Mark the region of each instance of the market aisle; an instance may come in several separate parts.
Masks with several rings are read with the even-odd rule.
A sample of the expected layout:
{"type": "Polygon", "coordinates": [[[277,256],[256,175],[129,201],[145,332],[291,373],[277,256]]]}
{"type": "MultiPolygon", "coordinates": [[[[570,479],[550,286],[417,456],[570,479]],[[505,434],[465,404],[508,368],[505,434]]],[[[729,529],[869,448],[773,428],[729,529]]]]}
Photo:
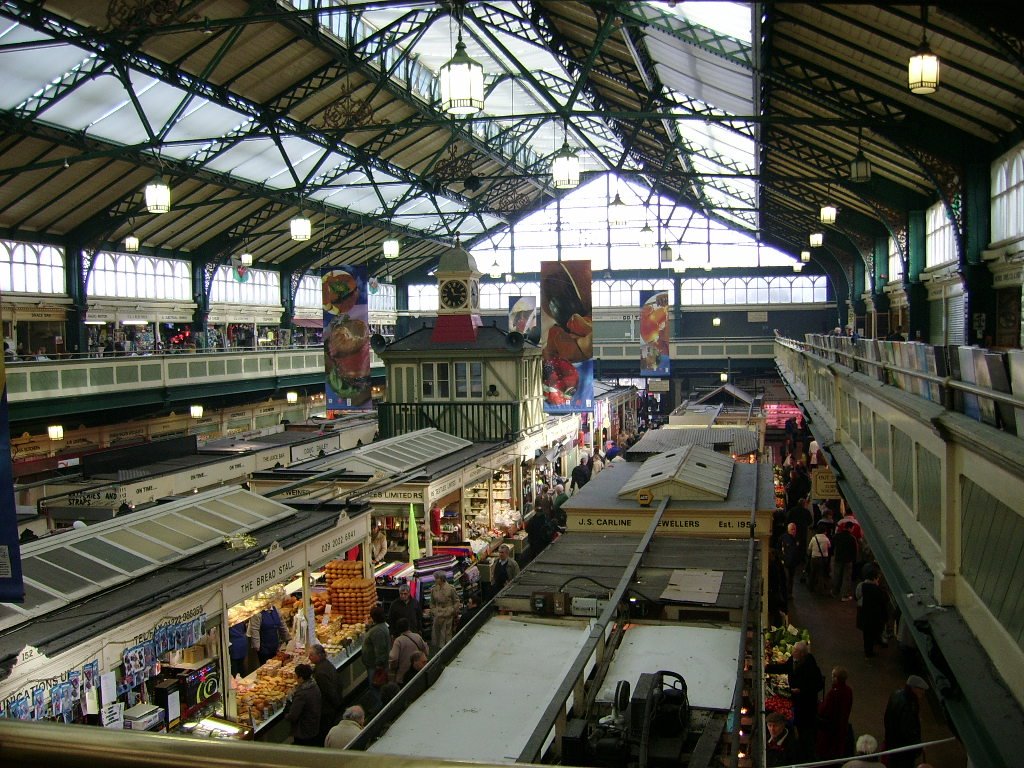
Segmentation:
{"type": "MultiPolygon", "coordinates": [[[[856,735],[870,733],[883,742],[883,714],[890,694],[904,683],[907,675],[921,670],[907,668],[894,640],[887,649],[879,649],[876,658],[864,658],[861,635],[855,626],[855,602],[845,602],[810,593],[804,584],[796,583],[790,617],[792,625],[810,630],[812,651],[827,678],[833,665],[845,666],[849,673],[849,683],[855,693],[852,720],[856,735]]],[[[927,740],[943,738],[952,735],[944,720],[933,694],[929,692],[929,698],[922,706],[921,714],[923,738],[927,740]]],[[[957,741],[927,750],[927,762],[935,768],[964,768],[967,764],[965,751],[957,741]]]]}

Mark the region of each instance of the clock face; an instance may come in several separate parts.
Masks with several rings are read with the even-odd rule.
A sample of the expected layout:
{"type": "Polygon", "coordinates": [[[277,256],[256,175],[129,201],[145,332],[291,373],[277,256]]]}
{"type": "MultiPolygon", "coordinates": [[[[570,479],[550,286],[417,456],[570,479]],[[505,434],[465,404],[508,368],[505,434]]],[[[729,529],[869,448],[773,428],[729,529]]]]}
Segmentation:
{"type": "Polygon", "coordinates": [[[478,308],[479,304],[479,289],[478,285],[475,281],[470,284],[470,307],[474,309],[478,308]]]}
{"type": "Polygon", "coordinates": [[[446,281],[440,287],[439,295],[442,306],[449,308],[455,308],[462,307],[466,302],[468,293],[466,285],[459,281],[446,281]]]}

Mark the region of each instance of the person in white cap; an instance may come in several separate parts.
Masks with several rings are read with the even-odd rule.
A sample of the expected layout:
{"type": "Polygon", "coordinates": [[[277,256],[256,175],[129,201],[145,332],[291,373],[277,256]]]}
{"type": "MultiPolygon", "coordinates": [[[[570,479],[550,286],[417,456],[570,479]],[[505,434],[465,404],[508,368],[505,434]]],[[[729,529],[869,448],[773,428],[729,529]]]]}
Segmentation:
{"type": "MultiPolygon", "coordinates": [[[[920,702],[921,698],[930,687],[919,675],[909,675],[903,687],[897,690],[891,695],[884,714],[885,749],[892,749],[921,743],[920,702]]],[[[921,748],[914,748],[888,757],[888,768],[914,768],[923,751],[921,748]]]]}

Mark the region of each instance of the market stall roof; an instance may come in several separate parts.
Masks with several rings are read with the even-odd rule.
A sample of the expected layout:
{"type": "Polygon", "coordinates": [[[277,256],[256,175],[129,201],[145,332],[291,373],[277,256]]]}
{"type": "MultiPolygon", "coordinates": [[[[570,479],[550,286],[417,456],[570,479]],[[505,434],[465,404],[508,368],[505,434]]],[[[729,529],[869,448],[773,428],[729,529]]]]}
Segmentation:
{"type": "Polygon", "coordinates": [[[678,673],[686,680],[688,701],[692,707],[721,710],[729,710],[733,700],[741,637],[741,629],[737,627],[632,624],[628,626],[622,640],[613,657],[602,687],[595,698],[598,703],[613,703],[617,681],[628,680],[632,690],[636,690],[641,673],[657,670],[668,670],[678,673]]]}
{"type": "Polygon", "coordinates": [[[695,445],[687,445],[651,457],[645,461],[628,481],[623,484],[619,492],[619,498],[634,496],[639,489],[646,488],[652,490],[655,500],[670,496],[675,499],[714,499],[724,500],[728,495],[734,469],[737,465],[730,457],[719,454],[710,449],[695,445]]]}
{"type": "Polygon", "coordinates": [[[697,427],[669,425],[656,430],[649,430],[643,434],[640,440],[628,449],[627,453],[630,457],[661,453],[685,446],[694,445],[717,451],[726,451],[738,455],[754,453],[759,449],[758,435],[756,431],[740,427],[697,427]]]}
{"type": "Polygon", "coordinates": [[[557,624],[493,617],[476,634],[427,691],[389,727],[386,733],[367,750],[374,753],[475,761],[486,755],[493,762],[514,763],[529,740],[533,726],[556,693],[572,662],[589,636],[589,622],[567,620],[557,624]],[[480,697],[491,700],[491,706],[481,706],[480,697]]]}
{"type": "MultiPolygon", "coordinates": [[[[746,539],[679,538],[655,535],[637,573],[637,580],[629,587],[633,592],[651,602],[671,603],[734,612],[742,609],[746,588],[745,576],[747,545],[746,539]],[[681,570],[715,571],[721,574],[721,584],[712,599],[695,599],[669,600],[664,595],[674,573],[681,570]]],[[[637,545],[637,535],[615,533],[595,534],[570,531],[544,549],[497,598],[499,609],[503,600],[528,601],[535,592],[562,592],[571,597],[607,596],[610,587],[614,586],[628,565],[637,545]],[[581,571],[581,562],[586,564],[585,575],[581,571]]]]}
{"type": "MultiPolygon", "coordinates": [[[[726,499],[685,499],[673,496],[667,508],[668,512],[685,510],[700,513],[750,512],[756,496],[756,508],[758,512],[772,511],[775,507],[774,492],[770,466],[765,464],[736,463],[729,460],[733,465],[732,481],[726,499]]],[[[642,509],[637,502],[634,494],[624,497],[620,496],[619,491],[643,465],[625,461],[615,461],[594,476],[587,484],[564,503],[562,508],[568,512],[599,511],[625,513],[636,512],[642,509]]],[[[650,507],[645,511],[650,515],[650,507]]]]}
{"type": "Polygon", "coordinates": [[[714,424],[723,409],[722,405],[708,405],[696,406],[685,403],[679,406],[670,413],[668,422],[672,425],[691,426],[710,426],[714,424]]]}
{"type": "MultiPolygon", "coordinates": [[[[287,549],[337,526],[340,514],[338,507],[324,506],[319,509],[306,511],[298,516],[288,507],[287,514],[273,518],[268,524],[249,532],[255,541],[255,547],[239,550],[218,546],[223,540],[218,538],[214,544],[176,561],[171,561],[84,599],[62,602],[47,611],[44,618],[37,617],[0,632],[0,677],[4,667],[10,666],[27,646],[51,656],[177,599],[193,594],[202,588],[225,579],[264,559],[268,548],[275,543],[287,549]]],[[[245,497],[235,497],[232,501],[268,502],[275,507],[283,506],[241,490],[245,497]]],[[[58,538],[64,543],[80,540],[73,534],[61,534],[58,538]]],[[[105,528],[107,523],[85,529],[82,533],[105,528]]],[[[110,524],[124,524],[125,519],[119,518],[110,524]]]]}
{"type": "Polygon", "coordinates": [[[737,401],[750,405],[754,403],[755,397],[743,390],[731,384],[726,383],[695,400],[691,401],[694,405],[716,404],[717,403],[737,401]]]}
{"type": "Polygon", "coordinates": [[[290,467],[291,471],[316,471],[345,470],[354,475],[375,475],[383,473],[388,476],[404,473],[438,459],[474,445],[472,441],[457,437],[436,429],[424,429],[390,438],[342,453],[301,463],[290,467]]]}
{"type": "Polygon", "coordinates": [[[249,532],[295,514],[291,507],[238,488],[219,488],[150,509],[49,537],[24,545],[21,551],[26,597],[23,604],[0,603],[0,629],[5,629],[114,587],[221,543],[226,536],[249,532]]]}

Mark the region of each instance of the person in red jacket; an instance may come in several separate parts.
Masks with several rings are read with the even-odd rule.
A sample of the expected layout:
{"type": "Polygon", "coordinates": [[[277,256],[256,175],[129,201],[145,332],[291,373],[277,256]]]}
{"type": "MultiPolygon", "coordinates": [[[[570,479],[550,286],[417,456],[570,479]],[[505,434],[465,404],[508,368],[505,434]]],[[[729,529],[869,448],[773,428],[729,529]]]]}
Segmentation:
{"type": "Polygon", "coordinates": [[[849,721],[853,700],[852,690],[847,683],[848,673],[845,668],[837,666],[832,669],[831,676],[832,684],[818,708],[818,726],[816,744],[816,756],[818,760],[825,760],[847,756],[852,745],[848,743],[850,739],[849,721]]]}

